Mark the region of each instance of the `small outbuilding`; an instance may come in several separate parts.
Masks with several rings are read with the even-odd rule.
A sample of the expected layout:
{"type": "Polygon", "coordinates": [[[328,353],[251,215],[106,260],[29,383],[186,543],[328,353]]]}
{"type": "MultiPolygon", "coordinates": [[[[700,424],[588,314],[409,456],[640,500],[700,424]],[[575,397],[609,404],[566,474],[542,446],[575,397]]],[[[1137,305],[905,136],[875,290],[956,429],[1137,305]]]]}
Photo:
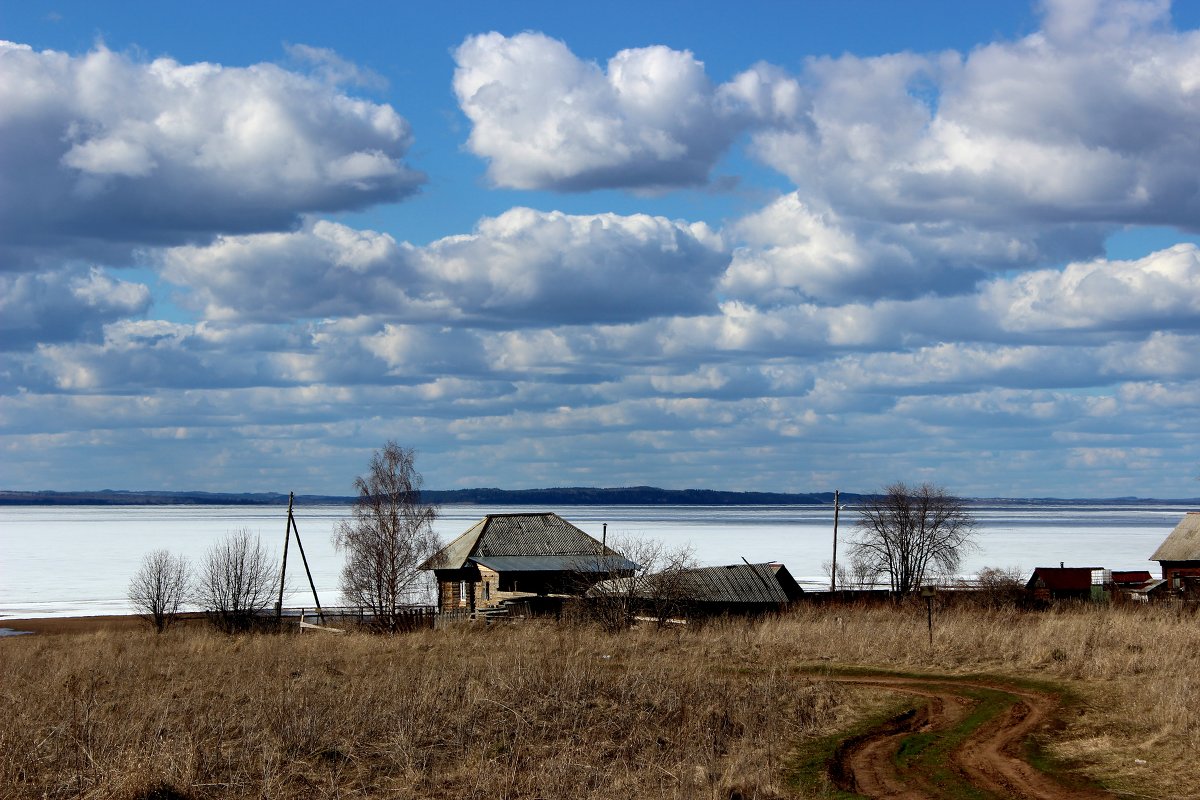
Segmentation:
{"type": "Polygon", "coordinates": [[[1159,562],[1162,572],[1162,578],[1171,589],[1183,588],[1185,584],[1200,582],[1200,512],[1188,512],[1152,555],[1150,560],[1159,562]]]}
{"type": "Polygon", "coordinates": [[[474,612],[497,608],[505,602],[557,595],[581,595],[594,583],[608,578],[632,575],[638,566],[554,513],[517,513],[513,514],[489,514],[447,545],[420,567],[434,572],[438,586],[438,612],[457,611],[474,612]]]}
{"type": "Polygon", "coordinates": [[[656,605],[669,607],[679,614],[707,616],[726,614],[757,614],[781,609],[801,597],[803,590],[784,565],[776,563],[743,564],[685,569],[636,577],[612,579],[597,583],[586,593],[589,598],[627,597],[648,608],[656,605]]]}
{"type": "Polygon", "coordinates": [[[1092,599],[1096,593],[1094,586],[1103,594],[1106,570],[1098,567],[1057,567],[1037,567],[1025,587],[1039,600],[1064,599],[1076,599],[1083,600],[1092,599]]]}
{"type": "Polygon", "coordinates": [[[1119,589],[1129,591],[1141,588],[1146,584],[1152,581],[1151,573],[1147,570],[1137,570],[1125,571],[1115,570],[1111,572],[1113,582],[1119,589]]]}

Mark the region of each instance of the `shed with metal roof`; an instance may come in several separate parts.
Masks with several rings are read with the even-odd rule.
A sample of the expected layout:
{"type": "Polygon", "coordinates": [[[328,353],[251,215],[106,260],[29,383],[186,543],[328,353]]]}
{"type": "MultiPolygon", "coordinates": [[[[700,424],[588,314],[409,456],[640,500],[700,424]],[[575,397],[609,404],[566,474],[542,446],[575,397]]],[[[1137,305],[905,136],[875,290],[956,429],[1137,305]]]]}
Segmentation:
{"type": "Polygon", "coordinates": [[[669,604],[679,613],[688,614],[753,613],[779,609],[799,598],[804,592],[783,564],[762,563],[753,564],[741,564],[683,569],[642,576],[607,580],[596,584],[588,592],[588,597],[595,599],[618,596],[628,597],[649,604],[669,604]]]}

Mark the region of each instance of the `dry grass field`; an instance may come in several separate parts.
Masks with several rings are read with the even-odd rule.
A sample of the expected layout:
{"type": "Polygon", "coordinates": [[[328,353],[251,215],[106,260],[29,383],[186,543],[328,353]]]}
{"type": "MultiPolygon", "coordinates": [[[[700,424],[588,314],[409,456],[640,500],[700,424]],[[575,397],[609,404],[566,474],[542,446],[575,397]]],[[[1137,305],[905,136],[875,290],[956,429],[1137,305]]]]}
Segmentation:
{"type": "Polygon", "coordinates": [[[158,637],[147,630],[119,629],[0,638],[0,795],[9,797],[182,798],[230,797],[567,798],[775,798],[807,796],[794,780],[797,747],[844,730],[896,700],[884,692],[821,680],[821,672],[861,666],[911,673],[1008,676],[1061,685],[1078,699],[1046,748],[1124,795],[1181,797],[1200,792],[1200,618],[1166,609],[1080,608],[1043,613],[957,609],[938,614],[933,651],[927,645],[924,607],[863,609],[804,608],[781,618],[609,633],[584,625],[541,623],[463,627],[396,636],[254,635],[227,637],[193,625],[158,637]]]}

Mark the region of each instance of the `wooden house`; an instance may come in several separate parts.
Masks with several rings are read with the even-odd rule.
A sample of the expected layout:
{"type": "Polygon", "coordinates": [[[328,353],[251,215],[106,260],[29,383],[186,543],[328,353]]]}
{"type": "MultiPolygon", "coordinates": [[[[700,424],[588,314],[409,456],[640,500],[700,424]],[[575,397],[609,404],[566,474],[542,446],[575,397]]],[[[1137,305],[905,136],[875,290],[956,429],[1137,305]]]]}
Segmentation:
{"type": "Polygon", "coordinates": [[[1097,599],[1097,588],[1102,593],[1105,585],[1104,573],[1106,569],[1094,567],[1040,567],[1035,569],[1026,587],[1038,600],[1065,599],[1097,599]]]}
{"type": "Polygon", "coordinates": [[[685,615],[756,614],[781,609],[801,597],[803,590],[784,565],[775,563],[759,563],[695,568],[635,577],[611,579],[598,583],[588,591],[588,597],[599,600],[609,597],[627,597],[649,609],[654,606],[667,607],[674,613],[685,615]]]}
{"type": "Polygon", "coordinates": [[[489,514],[447,545],[420,568],[434,571],[438,586],[438,607],[440,612],[457,611],[476,612],[496,608],[507,601],[556,595],[581,595],[592,584],[607,578],[632,575],[638,566],[554,513],[517,513],[513,514],[489,514]]]}
{"type": "Polygon", "coordinates": [[[1162,578],[1171,589],[1185,588],[1190,584],[1200,583],[1200,512],[1188,512],[1157,549],[1150,559],[1159,562],[1162,572],[1162,578]]]}

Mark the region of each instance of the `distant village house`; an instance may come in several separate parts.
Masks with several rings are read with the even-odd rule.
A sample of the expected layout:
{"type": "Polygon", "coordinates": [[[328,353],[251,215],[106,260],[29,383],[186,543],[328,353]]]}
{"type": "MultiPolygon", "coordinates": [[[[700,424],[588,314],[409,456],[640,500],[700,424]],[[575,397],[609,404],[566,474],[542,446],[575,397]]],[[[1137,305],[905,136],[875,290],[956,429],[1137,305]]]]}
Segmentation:
{"type": "Polygon", "coordinates": [[[1101,599],[1095,594],[1103,594],[1105,569],[1096,567],[1060,567],[1056,568],[1050,567],[1037,567],[1025,587],[1039,600],[1053,600],[1074,599],[1078,600],[1101,599]]]}
{"type": "Polygon", "coordinates": [[[1151,560],[1159,562],[1162,573],[1162,578],[1172,590],[1182,590],[1194,594],[1200,586],[1200,512],[1188,512],[1152,555],[1151,560]]]}
{"type": "Polygon", "coordinates": [[[488,514],[422,565],[422,569],[432,570],[436,576],[439,612],[462,611],[472,613],[498,608],[507,601],[541,597],[583,594],[589,586],[601,580],[634,574],[637,565],[554,513],[488,514]]]}

